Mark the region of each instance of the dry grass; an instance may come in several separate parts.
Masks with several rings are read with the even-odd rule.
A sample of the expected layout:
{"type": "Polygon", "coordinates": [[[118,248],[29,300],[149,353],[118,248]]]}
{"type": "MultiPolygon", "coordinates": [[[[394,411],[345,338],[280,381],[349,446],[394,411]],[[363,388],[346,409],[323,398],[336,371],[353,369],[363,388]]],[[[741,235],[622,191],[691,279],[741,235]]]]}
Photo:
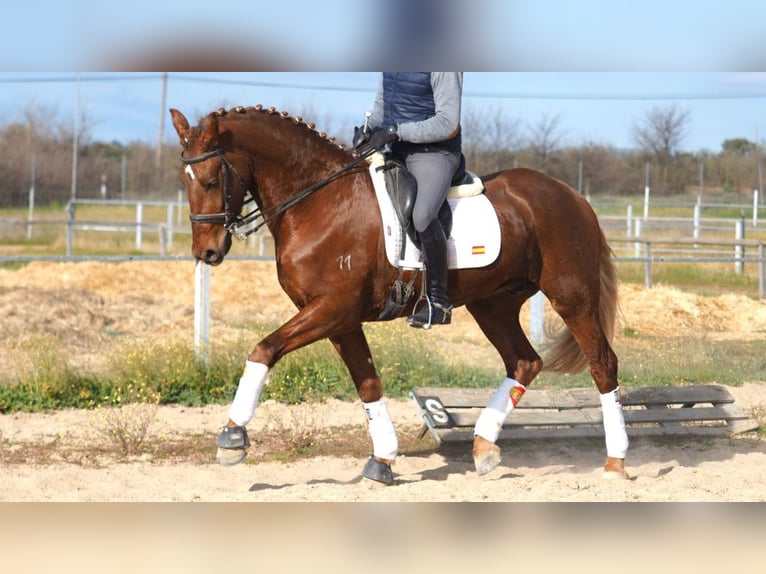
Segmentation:
{"type": "MultiPolygon", "coordinates": [[[[42,441],[10,441],[0,433],[0,465],[49,465],[65,463],[87,466],[98,467],[112,463],[139,460],[161,463],[165,462],[203,465],[214,464],[216,451],[215,437],[208,433],[196,433],[164,436],[150,435],[142,442],[140,454],[125,456],[104,440],[96,441],[86,440],[70,435],[58,435],[42,441]]],[[[348,426],[321,429],[305,427],[287,430],[270,429],[250,437],[252,444],[246,463],[255,464],[260,462],[277,461],[287,462],[321,456],[339,456],[364,457],[371,453],[371,443],[366,430],[358,426],[348,426]]],[[[435,446],[430,436],[418,439],[416,429],[399,429],[400,454],[412,455],[432,450],[435,446]]]]}

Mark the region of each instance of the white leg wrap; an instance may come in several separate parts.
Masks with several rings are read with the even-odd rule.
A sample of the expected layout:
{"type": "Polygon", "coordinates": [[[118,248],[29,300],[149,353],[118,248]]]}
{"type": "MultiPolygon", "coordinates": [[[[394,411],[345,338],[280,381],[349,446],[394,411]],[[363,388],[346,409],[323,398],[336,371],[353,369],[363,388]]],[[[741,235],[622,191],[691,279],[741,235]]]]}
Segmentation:
{"type": "Polygon", "coordinates": [[[623,412],[619,385],[614,391],[600,395],[603,417],[603,422],[607,452],[607,456],[617,458],[624,459],[626,455],[629,443],[623,412]]]}
{"type": "Polygon", "coordinates": [[[495,393],[487,406],[480,415],[475,425],[474,434],[494,443],[497,439],[500,431],[505,420],[508,415],[515,407],[526,389],[524,385],[511,378],[506,378],[495,393]]]}
{"type": "Polygon", "coordinates": [[[389,412],[383,399],[370,403],[363,403],[364,408],[367,416],[369,432],[373,443],[373,452],[374,456],[384,459],[391,460],[395,460],[398,452],[398,439],[389,412]]]}
{"type": "Polygon", "coordinates": [[[263,388],[269,382],[269,371],[266,365],[259,363],[247,361],[243,375],[240,379],[234,399],[229,412],[229,418],[238,425],[243,426],[247,425],[252,419],[263,388]]]}

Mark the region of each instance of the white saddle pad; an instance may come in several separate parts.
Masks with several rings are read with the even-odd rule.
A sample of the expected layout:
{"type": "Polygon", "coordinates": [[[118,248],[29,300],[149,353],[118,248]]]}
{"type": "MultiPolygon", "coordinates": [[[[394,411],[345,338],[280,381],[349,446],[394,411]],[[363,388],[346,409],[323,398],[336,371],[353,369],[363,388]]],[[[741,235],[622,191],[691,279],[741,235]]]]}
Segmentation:
{"type": "MultiPolygon", "coordinates": [[[[448,240],[448,265],[450,269],[478,268],[491,264],[499,255],[501,239],[500,228],[496,212],[484,194],[473,195],[469,197],[454,197],[452,192],[447,199],[453,214],[452,230],[448,240]]],[[[390,197],[385,188],[385,177],[383,171],[379,171],[385,161],[381,153],[371,155],[369,168],[381,212],[387,257],[393,267],[421,269],[423,264],[420,252],[405,233],[406,246],[403,258],[400,258],[402,246],[401,227],[390,197]]]]}

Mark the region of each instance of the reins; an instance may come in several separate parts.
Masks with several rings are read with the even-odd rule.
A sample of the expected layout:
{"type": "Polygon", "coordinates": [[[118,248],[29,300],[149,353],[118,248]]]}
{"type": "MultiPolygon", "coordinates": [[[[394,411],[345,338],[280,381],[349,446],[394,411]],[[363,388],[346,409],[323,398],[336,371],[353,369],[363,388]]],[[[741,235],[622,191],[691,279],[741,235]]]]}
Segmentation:
{"type": "Polygon", "coordinates": [[[377,150],[369,148],[326,178],[314,184],[292,197],[265,209],[257,208],[243,216],[231,213],[231,192],[229,176],[230,172],[234,173],[238,179],[241,187],[245,190],[245,197],[249,194],[251,198],[255,199],[254,195],[250,189],[246,187],[244,180],[233,165],[228,161],[222,148],[218,147],[212,151],[190,158],[185,158],[182,150],[181,155],[182,162],[187,165],[201,162],[216,156],[221,160],[223,175],[224,212],[209,214],[190,214],[189,218],[192,224],[211,223],[223,224],[224,228],[238,239],[243,240],[263,227],[294,205],[305,199],[315,192],[343,175],[377,150]],[[259,219],[263,220],[255,225],[244,230],[239,229],[248,226],[259,219]]]}

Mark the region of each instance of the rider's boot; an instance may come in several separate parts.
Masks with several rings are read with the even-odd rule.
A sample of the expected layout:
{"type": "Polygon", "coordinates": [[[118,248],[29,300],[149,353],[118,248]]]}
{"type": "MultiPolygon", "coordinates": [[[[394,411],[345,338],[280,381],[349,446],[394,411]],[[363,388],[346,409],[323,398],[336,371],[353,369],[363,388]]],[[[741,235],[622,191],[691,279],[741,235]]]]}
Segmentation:
{"type": "Polygon", "coordinates": [[[420,240],[426,266],[428,291],[426,297],[426,304],[416,313],[408,317],[407,321],[410,326],[417,328],[429,329],[433,324],[450,324],[452,306],[447,295],[448,277],[447,250],[447,237],[439,220],[435,218],[423,232],[418,234],[420,240]]]}

